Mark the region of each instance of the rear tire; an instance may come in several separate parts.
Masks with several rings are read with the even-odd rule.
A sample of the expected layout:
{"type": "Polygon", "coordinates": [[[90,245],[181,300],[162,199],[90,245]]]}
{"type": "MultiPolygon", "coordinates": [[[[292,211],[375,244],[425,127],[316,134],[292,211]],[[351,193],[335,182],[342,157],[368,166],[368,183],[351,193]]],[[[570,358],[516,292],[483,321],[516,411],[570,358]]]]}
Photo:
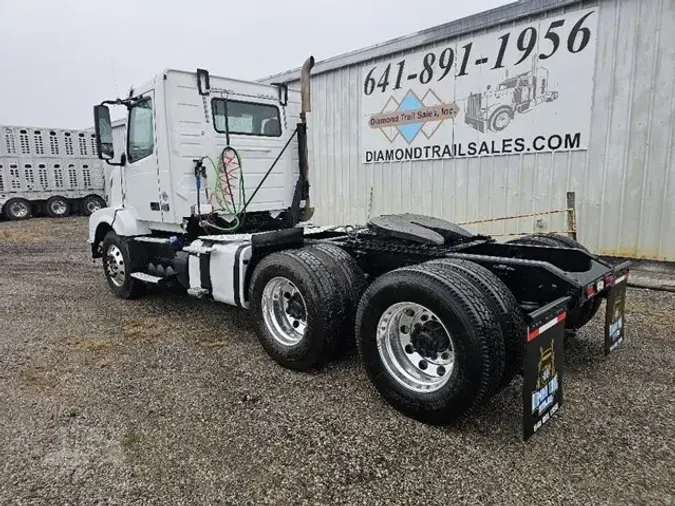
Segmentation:
{"type": "Polygon", "coordinates": [[[131,277],[134,264],[138,263],[140,259],[132,259],[130,252],[129,243],[116,234],[113,230],[106,234],[102,244],[104,274],[111,290],[116,297],[123,299],[135,299],[145,294],[146,290],[146,286],[144,282],[131,277]]]}
{"type": "Polygon", "coordinates": [[[341,321],[346,313],[345,302],[342,297],[340,282],[334,268],[326,257],[309,248],[272,253],[262,259],[255,269],[251,279],[250,298],[250,311],[258,330],[258,338],[265,351],[279,364],[290,369],[302,371],[319,368],[333,357],[340,339],[341,321]]]}
{"type": "MultiPolygon", "coordinates": [[[[555,234],[533,234],[509,241],[509,243],[516,244],[556,247],[578,249],[588,253],[590,251],[575,240],[566,236],[555,234]]],[[[581,328],[590,322],[597,313],[600,308],[602,303],[602,299],[596,296],[592,300],[588,301],[580,307],[572,311],[568,312],[565,322],[565,329],[571,331],[575,331],[581,328]]]]}
{"type": "Polygon", "coordinates": [[[522,369],[525,338],[527,330],[523,312],[509,288],[494,274],[486,268],[478,264],[466,260],[446,258],[429,261],[428,265],[439,265],[451,271],[457,272],[469,280],[485,294],[490,302],[496,318],[499,320],[505,346],[505,363],[504,372],[498,386],[498,390],[505,388],[522,369]]]}
{"type": "Polygon", "coordinates": [[[45,205],[45,209],[48,216],[52,218],[57,218],[66,217],[70,215],[71,208],[70,204],[66,198],[59,196],[55,196],[48,199],[45,205]]]}
{"type": "Polygon", "coordinates": [[[337,245],[325,243],[319,243],[309,247],[325,258],[327,267],[331,269],[340,287],[341,307],[345,308],[345,313],[340,320],[340,339],[336,349],[334,358],[339,359],[343,358],[356,350],[356,344],[354,334],[355,316],[359,301],[367,285],[366,276],[354,258],[348,253],[337,245]]]}
{"type": "Polygon", "coordinates": [[[359,304],[356,320],[356,337],[359,353],[369,378],[388,403],[406,415],[428,424],[446,424],[466,416],[495,391],[504,371],[504,346],[499,325],[488,302],[480,291],[462,276],[439,265],[423,264],[391,271],[377,278],[365,292],[359,304]],[[439,371],[439,361],[446,365],[439,371]]]}
{"type": "Polygon", "coordinates": [[[16,221],[27,219],[32,216],[30,203],[28,200],[21,198],[12,198],[5,203],[2,209],[2,214],[6,219],[16,221]]]}

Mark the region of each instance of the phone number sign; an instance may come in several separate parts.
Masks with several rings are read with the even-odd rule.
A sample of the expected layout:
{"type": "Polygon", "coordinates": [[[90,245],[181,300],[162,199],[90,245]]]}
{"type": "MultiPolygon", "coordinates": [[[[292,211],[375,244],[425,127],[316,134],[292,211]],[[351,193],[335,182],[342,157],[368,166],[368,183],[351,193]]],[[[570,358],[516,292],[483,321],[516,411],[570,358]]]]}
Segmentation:
{"type": "Polygon", "coordinates": [[[500,155],[587,149],[589,144],[598,8],[572,12],[469,39],[443,44],[433,48],[384,61],[363,68],[361,94],[363,117],[361,127],[362,160],[367,163],[500,155]]]}

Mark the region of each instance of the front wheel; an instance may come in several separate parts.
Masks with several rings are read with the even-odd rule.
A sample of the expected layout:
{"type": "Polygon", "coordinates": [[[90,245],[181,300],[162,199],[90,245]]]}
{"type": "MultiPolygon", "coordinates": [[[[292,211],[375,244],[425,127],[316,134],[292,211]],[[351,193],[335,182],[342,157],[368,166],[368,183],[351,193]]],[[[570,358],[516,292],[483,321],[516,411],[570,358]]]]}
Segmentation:
{"type": "Polygon", "coordinates": [[[105,276],[109,286],[116,297],[123,299],[132,299],[137,298],[144,294],[147,286],[140,280],[131,277],[133,262],[129,250],[128,244],[112,230],[105,237],[102,244],[103,257],[102,257],[105,276]]]}
{"type": "Polygon", "coordinates": [[[513,117],[513,112],[511,108],[507,106],[502,106],[493,112],[489,120],[489,128],[493,131],[498,132],[504,130],[510,123],[513,117]]]}

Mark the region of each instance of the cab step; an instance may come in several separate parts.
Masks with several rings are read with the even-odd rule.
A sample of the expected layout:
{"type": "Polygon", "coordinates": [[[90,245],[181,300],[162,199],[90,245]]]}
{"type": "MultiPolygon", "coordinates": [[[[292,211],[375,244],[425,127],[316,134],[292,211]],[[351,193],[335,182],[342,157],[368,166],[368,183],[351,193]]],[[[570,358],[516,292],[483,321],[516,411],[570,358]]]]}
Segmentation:
{"type": "Polygon", "coordinates": [[[164,277],[156,276],[142,272],[134,272],[129,275],[133,278],[137,279],[146,283],[147,284],[163,285],[167,283],[173,276],[164,277]]]}
{"type": "Polygon", "coordinates": [[[189,288],[187,291],[188,295],[195,297],[199,299],[203,298],[205,296],[209,295],[209,290],[202,288],[189,288]]]}
{"type": "Polygon", "coordinates": [[[148,236],[137,236],[132,238],[136,242],[141,242],[157,244],[170,244],[171,240],[167,238],[156,237],[148,236]]]}

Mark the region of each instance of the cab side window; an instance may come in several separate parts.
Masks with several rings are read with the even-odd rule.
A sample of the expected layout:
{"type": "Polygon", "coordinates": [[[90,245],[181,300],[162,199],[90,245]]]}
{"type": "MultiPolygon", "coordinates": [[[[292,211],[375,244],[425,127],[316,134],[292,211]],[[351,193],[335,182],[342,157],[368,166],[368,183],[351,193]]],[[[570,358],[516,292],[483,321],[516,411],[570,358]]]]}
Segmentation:
{"type": "Polygon", "coordinates": [[[272,105],[215,98],[212,102],[212,107],[214,119],[214,126],[217,132],[244,135],[275,137],[281,136],[281,127],[278,107],[272,105]]]}
{"type": "Polygon", "coordinates": [[[153,120],[152,99],[147,99],[133,106],[129,113],[129,124],[127,144],[128,148],[128,159],[129,163],[133,163],[150,155],[154,152],[154,139],[153,120]]]}

